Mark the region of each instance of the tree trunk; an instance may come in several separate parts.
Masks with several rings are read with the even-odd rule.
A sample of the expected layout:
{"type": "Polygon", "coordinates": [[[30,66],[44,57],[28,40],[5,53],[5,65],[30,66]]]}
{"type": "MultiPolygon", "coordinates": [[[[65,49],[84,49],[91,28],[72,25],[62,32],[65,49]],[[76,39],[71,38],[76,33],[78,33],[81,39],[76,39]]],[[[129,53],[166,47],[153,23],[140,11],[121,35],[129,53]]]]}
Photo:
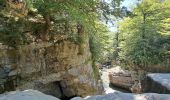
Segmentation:
{"type": "Polygon", "coordinates": [[[40,33],[40,36],[43,41],[48,41],[49,39],[49,35],[51,27],[51,23],[50,16],[51,15],[47,14],[45,16],[44,14],[45,25],[44,26],[43,33],[40,33]]]}

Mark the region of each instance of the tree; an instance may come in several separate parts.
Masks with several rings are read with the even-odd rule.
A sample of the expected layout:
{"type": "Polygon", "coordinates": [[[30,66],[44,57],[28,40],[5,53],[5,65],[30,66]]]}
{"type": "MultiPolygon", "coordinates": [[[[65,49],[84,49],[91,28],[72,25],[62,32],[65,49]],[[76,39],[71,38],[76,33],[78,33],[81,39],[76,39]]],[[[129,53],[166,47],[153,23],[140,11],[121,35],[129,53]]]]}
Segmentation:
{"type": "Polygon", "coordinates": [[[167,21],[170,17],[170,1],[168,0],[163,1],[157,0],[143,0],[134,10],[134,12],[133,12],[135,16],[131,18],[125,18],[120,24],[120,30],[121,36],[120,34],[121,41],[121,45],[120,43],[121,50],[119,54],[120,57],[122,61],[123,62],[127,65],[134,68],[139,69],[143,69],[147,70],[150,65],[154,65],[159,63],[163,63],[163,62],[168,60],[170,58],[165,58],[165,54],[167,57],[167,52],[169,52],[169,45],[170,43],[168,41],[170,36],[169,31],[168,29],[167,31],[167,23],[168,25],[170,24],[164,21],[167,21]],[[168,33],[166,36],[161,33],[168,33]]]}

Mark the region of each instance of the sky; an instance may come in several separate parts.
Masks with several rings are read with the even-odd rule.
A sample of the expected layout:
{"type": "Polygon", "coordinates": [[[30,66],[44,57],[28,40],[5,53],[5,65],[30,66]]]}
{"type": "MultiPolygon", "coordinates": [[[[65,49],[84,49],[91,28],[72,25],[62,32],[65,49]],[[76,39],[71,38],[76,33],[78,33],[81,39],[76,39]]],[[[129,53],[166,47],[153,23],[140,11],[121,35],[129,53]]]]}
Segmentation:
{"type": "Polygon", "coordinates": [[[125,6],[129,9],[133,9],[131,8],[135,7],[136,4],[138,0],[126,0],[122,2],[121,6],[125,6]]]}
{"type": "MultiPolygon", "coordinates": [[[[121,4],[121,6],[123,6],[127,7],[128,10],[132,10],[135,6],[138,0],[124,0],[121,4]]],[[[108,23],[109,29],[109,30],[114,32],[117,31],[116,24],[116,22],[114,26],[110,23],[108,23]]],[[[110,2],[112,0],[106,0],[106,2],[110,2]]]]}
{"type": "MultiPolygon", "coordinates": [[[[122,2],[122,6],[127,6],[125,7],[131,8],[132,5],[133,7],[138,0],[125,0],[122,2]]],[[[104,0],[107,2],[111,2],[113,0],[104,0]]]]}

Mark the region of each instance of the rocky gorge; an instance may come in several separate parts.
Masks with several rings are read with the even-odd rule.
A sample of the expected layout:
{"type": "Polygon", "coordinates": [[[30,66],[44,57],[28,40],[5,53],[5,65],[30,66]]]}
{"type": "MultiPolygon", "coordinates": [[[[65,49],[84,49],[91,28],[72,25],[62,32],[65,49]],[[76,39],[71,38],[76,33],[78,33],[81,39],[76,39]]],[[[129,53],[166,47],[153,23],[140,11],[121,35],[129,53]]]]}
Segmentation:
{"type": "Polygon", "coordinates": [[[133,9],[129,12],[129,7],[122,6],[123,3],[130,2],[132,0],[0,0],[0,100],[170,100],[170,74],[168,74],[170,71],[170,36],[169,32],[170,18],[170,0],[137,0],[133,9]]]}
{"type": "MultiPolygon", "coordinates": [[[[1,17],[0,18],[0,31],[2,28],[2,32],[0,32],[0,36],[2,34],[0,42],[0,93],[18,90],[23,91],[21,90],[33,89],[62,99],[69,98],[76,96],[80,96],[84,97],[90,95],[102,94],[103,90],[102,83],[99,77],[97,68],[92,64],[94,63],[91,50],[89,41],[90,41],[89,33],[85,31],[85,25],[80,24],[78,20],[71,20],[66,17],[65,13],[59,13],[55,12],[55,14],[42,14],[40,9],[38,12],[38,8],[34,7],[30,8],[27,6],[31,3],[29,2],[13,0],[4,0],[2,3],[7,6],[4,6],[4,12],[7,12],[9,14],[0,13],[1,17]],[[12,36],[16,33],[22,33],[15,36],[11,38],[9,34],[12,36]],[[11,19],[9,23],[3,19],[11,19]],[[19,24],[19,28],[15,27],[19,24]],[[4,28],[9,28],[7,30],[4,28]],[[11,31],[9,33],[7,31],[11,31]],[[25,33],[22,35],[20,34],[25,33]]],[[[36,3],[41,3],[40,1],[36,3]]]]}

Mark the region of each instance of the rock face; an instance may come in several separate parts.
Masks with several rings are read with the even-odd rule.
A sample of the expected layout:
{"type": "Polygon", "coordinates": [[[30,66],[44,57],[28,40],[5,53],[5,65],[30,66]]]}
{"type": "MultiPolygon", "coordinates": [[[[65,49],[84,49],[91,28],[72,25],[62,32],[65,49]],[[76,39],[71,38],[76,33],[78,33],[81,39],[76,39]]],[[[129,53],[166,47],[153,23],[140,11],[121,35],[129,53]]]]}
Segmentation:
{"type": "Polygon", "coordinates": [[[110,69],[109,76],[109,80],[111,85],[119,87],[125,89],[134,93],[140,93],[144,92],[144,88],[143,90],[144,87],[143,80],[139,80],[140,77],[137,77],[133,71],[123,70],[121,67],[117,66],[117,67],[110,69]]]}
{"type": "Polygon", "coordinates": [[[110,84],[120,87],[125,89],[130,90],[131,88],[134,84],[134,80],[132,78],[131,74],[127,71],[123,70],[119,67],[115,67],[115,68],[110,69],[109,76],[110,84]]]}
{"type": "Polygon", "coordinates": [[[0,95],[0,100],[60,100],[60,99],[47,95],[44,94],[38,91],[34,90],[27,90],[23,91],[19,91],[11,92],[3,94],[0,95]]]}
{"type": "Polygon", "coordinates": [[[146,87],[148,92],[162,93],[169,94],[170,94],[170,74],[168,73],[151,73],[147,75],[147,87],[146,87]]]}
{"type": "Polygon", "coordinates": [[[134,82],[131,77],[130,75],[126,74],[118,73],[120,74],[116,73],[118,74],[113,73],[109,73],[109,77],[110,83],[116,86],[124,88],[130,90],[130,89],[134,83],[134,82]]]}
{"type": "Polygon", "coordinates": [[[83,54],[79,54],[78,47],[76,44],[66,40],[65,40],[61,42],[52,43],[48,42],[36,43],[32,43],[29,45],[24,46],[20,46],[20,48],[16,49],[8,48],[4,46],[1,45],[0,49],[0,86],[1,90],[0,92],[7,91],[15,90],[17,89],[21,90],[30,89],[35,89],[45,93],[53,95],[57,97],[62,97],[67,96],[65,97],[77,96],[75,95],[81,96],[92,95],[101,93],[102,89],[102,86],[94,76],[91,59],[91,54],[90,52],[88,43],[87,42],[84,46],[84,52],[83,54]]]}

